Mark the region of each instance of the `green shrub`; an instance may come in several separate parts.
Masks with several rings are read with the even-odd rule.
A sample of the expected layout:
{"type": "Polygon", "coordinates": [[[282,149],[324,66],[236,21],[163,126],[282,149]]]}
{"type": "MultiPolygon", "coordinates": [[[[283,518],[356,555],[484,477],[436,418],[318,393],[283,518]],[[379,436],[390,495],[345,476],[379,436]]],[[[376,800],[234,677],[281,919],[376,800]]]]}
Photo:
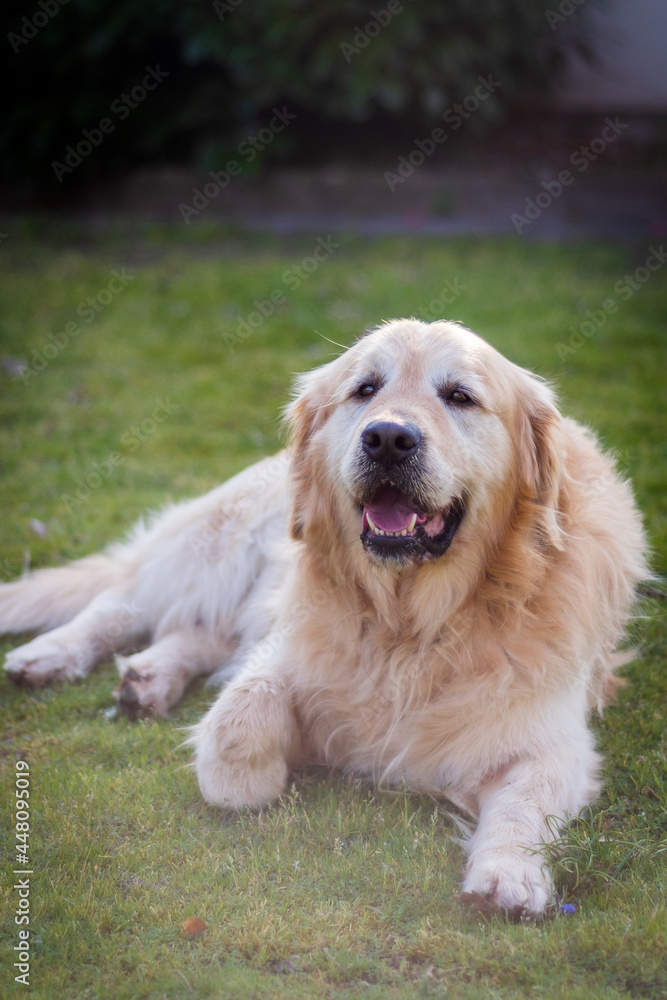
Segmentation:
{"type": "Polygon", "coordinates": [[[416,116],[439,120],[449,106],[473,93],[480,77],[492,74],[501,84],[475,115],[476,124],[497,116],[507,102],[552,81],[568,48],[585,45],[578,32],[579,9],[562,24],[549,23],[549,0],[421,0],[377,0],[376,4],[354,0],[158,0],[142,5],[129,0],[11,0],[6,6],[5,55],[0,75],[8,100],[0,127],[3,166],[10,180],[54,198],[101,173],[115,172],[149,160],[203,161],[206,149],[232,148],[280,101],[326,120],[365,121],[378,112],[413,122],[416,116]],[[74,178],[64,177],[59,185],[51,165],[107,115],[114,100],[141,82],[146,67],[159,64],[170,76],[125,120],[114,119],[115,135],[89,154],[74,178]]]}

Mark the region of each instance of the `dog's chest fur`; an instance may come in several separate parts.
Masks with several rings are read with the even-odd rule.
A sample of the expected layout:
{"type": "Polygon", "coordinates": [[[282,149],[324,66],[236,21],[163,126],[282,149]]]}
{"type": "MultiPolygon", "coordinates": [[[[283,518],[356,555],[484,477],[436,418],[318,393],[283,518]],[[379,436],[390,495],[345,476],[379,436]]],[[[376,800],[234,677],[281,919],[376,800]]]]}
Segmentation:
{"type": "MultiPolygon", "coordinates": [[[[469,624],[463,615],[444,637],[428,641],[392,629],[375,619],[365,618],[330,633],[319,629],[315,621],[307,631],[308,663],[301,666],[295,684],[297,710],[316,758],[331,765],[394,786],[404,780],[409,786],[449,794],[459,785],[473,785],[474,758],[469,733],[480,731],[474,721],[489,712],[489,696],[495,700],[495,710],[507,700],[507,692],[498,694],[498,685],[484,680],[481,664],[473,665],[466,641],[469,624]],[[467,760],[465,774],[460,761],[467,760]]],[[[486,760],[478,775],[482,780],[490,755],[479,739],[480,758],[486,760]]],[[[474,812],[475,808],[468,795],[464,806],[474,812]]],[[[497,758],[502,762],[502,747],[497,758]]]]}

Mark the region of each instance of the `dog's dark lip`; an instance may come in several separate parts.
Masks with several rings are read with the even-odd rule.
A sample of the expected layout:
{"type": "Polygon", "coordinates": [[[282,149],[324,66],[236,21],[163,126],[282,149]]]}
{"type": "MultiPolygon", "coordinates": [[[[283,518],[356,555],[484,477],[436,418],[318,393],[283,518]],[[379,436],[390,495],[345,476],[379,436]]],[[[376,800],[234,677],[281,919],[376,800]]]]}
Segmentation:
{"type": "MultiPolygon", "coordinates": [[[[383,536],[375,534],[366,526],[360,537],[364,549],[370,554],[388,561],[393,560],[403,563],[414,560],[420,561],[437,558],[443,555],[450,546],[465,514],[465,505],[463,499],[455,498],[444,511],[439,512],[443,519],[443,529],[436,535],[432,537],[427,533],[423,525],[417,525],[413,533],[406,536],[383,536]]],[[[364,505],[360,505],[362,512],[364,505]]]]}

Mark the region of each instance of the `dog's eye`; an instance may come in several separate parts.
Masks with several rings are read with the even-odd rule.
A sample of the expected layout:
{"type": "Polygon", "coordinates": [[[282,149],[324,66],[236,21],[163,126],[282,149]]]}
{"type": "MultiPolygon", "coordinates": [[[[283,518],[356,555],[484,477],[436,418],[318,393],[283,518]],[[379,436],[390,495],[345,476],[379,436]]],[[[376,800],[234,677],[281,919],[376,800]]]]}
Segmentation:
{"type": "Polygon", "coordinates": [[[455,405],[470,405],[474,402],[471,396],[463,389],[459,387],[444,391],[443,396],[445,402],[454,404],[455,405]]]}
{"type": "Polygon", "coordinates": [[[357,394],[358,396],[363,398],[372,396],[375,392],[377,388],[376,384],[369,383],[365,383],[358,389],[357,394]]]}

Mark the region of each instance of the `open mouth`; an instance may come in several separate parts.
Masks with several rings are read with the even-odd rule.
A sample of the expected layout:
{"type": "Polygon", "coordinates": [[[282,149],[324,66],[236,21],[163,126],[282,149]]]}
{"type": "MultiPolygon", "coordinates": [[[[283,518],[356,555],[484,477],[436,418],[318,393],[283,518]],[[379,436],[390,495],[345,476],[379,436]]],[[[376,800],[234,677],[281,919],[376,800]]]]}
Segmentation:
{"type": "Polygon", "coordinates": [[[422,559],[439,557],[448,549],[465,512],[463,502],[458,499],[453,500],[446,509],[430,515],[418,507],[407,494],[392,486],[386,485],[381,487],[367,504],[362,507],[362,532],[360,537],[365,549],[382,558],[394,558],[404,562],[411,557],[422,559]]]}

